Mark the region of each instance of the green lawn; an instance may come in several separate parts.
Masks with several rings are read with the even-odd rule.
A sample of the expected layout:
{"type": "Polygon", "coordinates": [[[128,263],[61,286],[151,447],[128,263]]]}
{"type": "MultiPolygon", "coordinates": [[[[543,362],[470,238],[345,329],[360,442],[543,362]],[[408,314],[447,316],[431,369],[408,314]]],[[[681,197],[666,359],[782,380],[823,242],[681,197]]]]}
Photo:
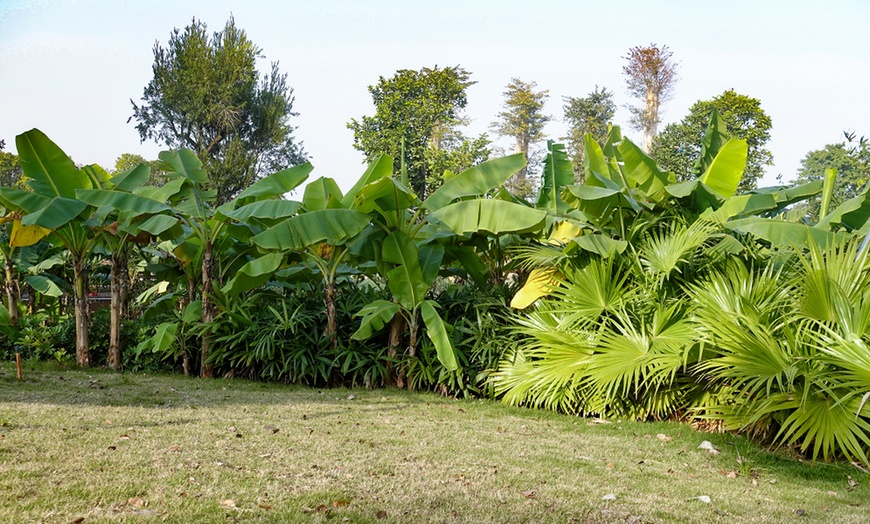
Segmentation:
{"type": "Polygon", "coordinates": [[[25,381],[17,381],[12,365],[2,364],[0,376],[0,522],[569,522],[869,522],[870,477],[849,464],[807,463],[782,453],[774,454],[731,435],[699,433],[686,426],[669,423],[605,423],[544,412],[512,408],[490,401],[460,401],[429,394],[393,390],[320,390],[234,380],[207,380],[47,368],[25,369],[25,381]],[[706,439],[722,452],[715,456],[697,447],[706,439]]]}

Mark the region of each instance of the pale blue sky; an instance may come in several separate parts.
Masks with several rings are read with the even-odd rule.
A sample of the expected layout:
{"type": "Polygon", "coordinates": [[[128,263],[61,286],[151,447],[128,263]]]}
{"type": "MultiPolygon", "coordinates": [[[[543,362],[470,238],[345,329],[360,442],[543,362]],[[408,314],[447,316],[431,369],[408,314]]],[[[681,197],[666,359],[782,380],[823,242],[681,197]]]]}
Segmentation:
{"type": "MultiPolygon", "coordinates": [[[[347,121],[374,112],[366,87],[402,68],[462,65],[477,83],[468,89],[469,135],[485,132],[501,107],[503,86],[513,77],[534,82],[551,93],[545,110],[556,118],[546,129],[551,138],[563,135],[562,96],[586,96],[597,84],[612,90],[619,108],[615,123],[624,126],[628,116],[622,57],[632,45],[668,44],[681,68],[674,98],[664,106],[663,124],[680,120],[696,100],[711,98],[730,88],[759,99],[774,123],[769,146],[776,162],[764,180],[772,184],[777,173],[790,180],[806,152],[842,140],[843,129],[870,136],[870,2],[862,0],[705,2],[701,1],[454,1],[205,1],[155,0],[132,3],[106,0],[0,0],[0,137],[14,153],[14,135],[38,126],[79,162],[113,166],[116,156],[129,151],[153,159],[161,148],[153,143],[141,144],[132,123],[130,99],[138,100],[151,76],[155,40],[165,44],[173,28],[186,26],[194,16],[207,23],[210,31],[220,30],[230,14],[264,52],[263,68],[277,60],[295,92],[296,132],[315,164],[314,176],[333,176],[347,189],[363,170],[361,154],[354,149],[347,121]]],[[[638,133],[623,129],[640,143],[638,133]]]]}

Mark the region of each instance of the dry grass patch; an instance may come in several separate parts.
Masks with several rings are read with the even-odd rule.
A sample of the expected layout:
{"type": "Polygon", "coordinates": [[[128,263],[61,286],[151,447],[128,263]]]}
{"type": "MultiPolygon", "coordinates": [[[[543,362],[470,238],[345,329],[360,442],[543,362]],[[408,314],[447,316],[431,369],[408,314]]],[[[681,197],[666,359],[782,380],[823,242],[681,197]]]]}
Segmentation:
{"type": "Polygon", "coordinates": [[[812,464],[766,451],[732,436],[699,433],[677,424],[601,423],[549,413],[511,408],[490,401],[458,401],[429,394],[390,390],[318,390],[251,382],[40,368],[25,369],[25,382],[17,382],[11,365],[0,367],[0,516],[2,522],[497,522],[867,522],[867,476],[848,464],[812,464]],[[722,451],[714,456],[697,447],[705,439],[722,451]]]}

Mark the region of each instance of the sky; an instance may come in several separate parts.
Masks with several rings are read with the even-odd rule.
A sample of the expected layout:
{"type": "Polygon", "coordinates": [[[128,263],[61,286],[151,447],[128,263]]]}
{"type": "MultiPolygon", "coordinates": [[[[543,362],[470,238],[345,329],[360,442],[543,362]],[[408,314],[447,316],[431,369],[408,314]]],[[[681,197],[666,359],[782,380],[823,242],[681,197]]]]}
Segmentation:
{"type": "MultiPolygon", "coordinates": [[[[611,90],[619,107],[614,121],[638,144],[642,134],[627,129],[629,97],[622,71],[628,48],[652,44],[668,45],[679,68],[674,97],[663,106],[662,125],[681,120],[695,101],[711,99],[729,89],[758,99],[774,123],[769,144],[776,165],[769,167],[761,185],[792,180],[805,153],[843,140],[844,130],[870,136],[870,2],[865,0],[791,1],[766,0],[717,2],[685,1],[426,0],[206,1],[156,0],[141,2],[98,0],[0,0],[0,137],[14,153],[14,137],[36,126],[77,161],[112,168],[118,155],[132,152],[153,160],[164,147],[152,142],[141,143],[133,122],[131,100],[138,102],[150,78],[155,41],[165,46],[173,29],[186,27],[194,17],[206,23],[210,32],[220,31],[230,16],[264,52],[258,67],[262,73],[276,60],[295,96],[293,126],[315,168],[313,176],[332,176],[346,190],[364,171],[362,154],[353,148],[353,135],[346,122],[375,112],[367,87],[401,69],[460,65],[476,83],[468,88],[466,135],[485,133],[502,107],[504,86],[515,77],[549,91],[545,112],[553,117],[545,132],[556,139],[566,134],[562,108],[564,96],[584,97],[599,85],[611,90]]],[[[509,149],[509,141],[496,142],[509,149]]]]}

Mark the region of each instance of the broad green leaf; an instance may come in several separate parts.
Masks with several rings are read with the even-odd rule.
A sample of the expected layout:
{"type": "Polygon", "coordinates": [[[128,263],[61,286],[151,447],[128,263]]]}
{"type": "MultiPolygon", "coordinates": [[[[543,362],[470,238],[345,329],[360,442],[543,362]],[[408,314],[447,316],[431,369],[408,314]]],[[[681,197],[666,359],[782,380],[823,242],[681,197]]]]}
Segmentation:
{"type": "Polygon", "coordinates": [[[160,161],[164,163],[167,170],[179,175],[196,184],[208,184],[208,179],[201,162],[192,150],[185,148],[176,150],[166,151],[160,152],[158,156],[160,161]]]}
{"type": "Polygon", "coordinates": [[[191,324],[200,321],[202,317],[202,300],[195,300],[188,304],[184,309],[182,315],[182,321],[187,324],[191,324]]]}
{"type": "Polygon", "coordinates": [[[706,185],[723,198],[729,198],[734,195],[745,170],[747,161],[748,149],[746,140],[731,138],[724,144],[704,174],[699,178],[700,182],[706,185]]]}
{"type": "Polygon", "coordinates": [[[393,158],[387,155],[380,155],[369,165],[363,174],[351,189],[346,193],[342,199],[342,207],[348,208],[353,204],[354,200],[363,187],[380,179],[391,177],[393,166],[393,158]]]}
{"type": "Polygon", "coordinates": [[[822,201],[819,215],[822,219],[827,216],[833,192],[837,174],[837,169],[825,168],[824,186],[822,194],[822,201]]]}
{"type": "Polygon", "coordinates": [[[361,308],[362,309],[354,315],[358,317],[363,317],[360,326],[350,338],[354,340],[366,340],[384,328],[400,310],[400,306],[396,303],[384,300],[377,300],[361,308]]]}
{"type": "Polygon", "coordinates": [[[844,226],[850,230],[856,230],[860,229],[867,223],[870,218],[870,199],[867,192],[844,202],[822,219],[818,223],[817,227],[824,229],[831,229],[835,226],[840,225],[844,226]]]}
{"type": "Polygon", "coordinates": [[[622,190],[590,185],[573,185],[563,188],[562,199],[572,207],[581,211],[587,216],[598,221],[607,220],[617,209],[631,209],[638,213],[641,209],[640,204],[632,198],[627,196],[622,190]]]}
{"type": "Polygon", "coordinates": [[[112,189],[111,176],[107,171],[97,164],[91,164],[82,167],[81,171],[87,176],[90,181],[91,188],[107,190],[112,189]]]}
{"type": "Polygon", "coordinates": [[[447,371],[454,371],[459,368],[454,348],[447,332],[446,325],[436,310],[437,302],[426,300],[421,305],[421,313],[426,329],[426,333],[435,347],[438,358],[447,371]]]}
{"type": "Polygon", "coordinates": [[[543,162],[542,182],[535,208],[545,210],[552,214],[566,213],[571,207],[560,198],[562,188],[574,183],[574,171],[563,145],[548,141],[548,147],[549,151],[543,162]]]}
{"type": "Polygon", "coordinates": [[[382,249],[382,258],[385,263],[395,265],[395,267],[386,272],[388,287],[394,298],[407,310],[413,310],[423,301],[429,286],[424,279],[419,259],[419,252],[413,240],[401,231],[393,231],[384,241],[382,249]]]}
{"type": "Polygon", "coordinates": [[[368,216],[353,210],[341,209],[326,209],[301,214],[290,218],[256,235],[251,239],[254,244],[263,249],[270,250],[301,251],[307,247],[324,242],[333,245],[341,245],[359,233],[369,224],[370,220],[368,216]]]}
{"type": "Polygon", "coordinates": [[[711,114],[705,134],[702,140],[700,154],[693,168],[693,173],[696,178],[706,172],[719,152],[730,137],[727,131],[726,123],[720,119],[718,111],[714,109],[711,114]]]}
{"type": "Polygon", "coordinates": [[[150,343],[152,346],[152,351],[155,353],[164,353],[170,348],[175,341],[178,328],[178,324],[175,322],[164,322],[157,326],[156,332],[150,343]]]}
{"type": "Polygon", "coordinates": [[[255,182],[236,197],[235,201],[241,205],[248,203],[253,200],[262,200],[268,198],[278,197],[293,190],[305,181],[313,169],[313,166],[309,163],[305,163],[300,165],[279,171],[269,175],[255,182]]]}
{"type": "Polygon", "coordinates": [[[240,268],[232,279],[222,288],[222,292],[228,295],[233,295],[245,292],[255,288],[266,282],[280,267],[284,258],[284,252],[278,252],[276,253],[271,253],[249,261],[240,268]]]}
{"type": "Polygon", "coordinates": [[[660,202],[666,197],[665,187],[674,182],[673,176],[659,169],[654,159],[650,157],[629,139],[625,139],[619,144],[618,149],[623,158],[625,174],[630,183],[641,190],[651,201],[660,202]]]}
{"type": "Polygon", "coordinates": [[[88,207],[86,203],[76,200],[59,197],[51,198],[46,206],[31,213],[26,214],[22,219],[22,225],[36,225],[52,230],[57,229],[71,222],[81,215],[88,207]]]}
{"type": "Polygon", "coordinates": [[[291,217],[298,211],[301,206],[301,202],[286,200],[270,199],[250,203],[225,214],[227,218],[241,222],[248,222],[251,218],[255,219],[271,221],[283,219],[291,217]]]}
{"type": "Polygon", "coordinates": [[[353,208],[363,213],[368,213],[375,211],[383,215],[388,214],[393,214],[397,211],[401,211],[420,204],[419,198],[407,187],[392,178],[381,178],[360,189],[353,203],[353,208]]]}
{"type": "Polygon", "coordinates": [[[439,244],[424,244],[418,248],[420,263],[423,279],[429,286],[433,285],[438,275],[445,253],[445,248],[439,244]]]}
{"type": "Polygon", "coordinates": [[[599,145],[592,136],[591,133],[587,133],[584,138],[585,142],[584,169],[584,177],[587,183],[596,183],[593,173],[597,173],[602,176],[609,178],[610,173],[610,169],[603,152],[599,145]]]}
{"type": "Polygon", "coordinates": [[[150,175],[150,166],[143,164],[139,164],[112,177],[110,181],[112,186],[117,191],[130,192],[145,185],[150,175]]]}
{"type": "Polygon", "coordinates": [[[163,212],[172,212],[171,208],[160,201],[150,199],[135,194],[118,191],[97,189],[81,190],[76,190],[76,198],[81,201],[96,208],[107,206],[114,208],[120,211],[126,211],[138,214],[155,214],[163,212]]]}
{"type": "Polygon", "coordinates": [[[522,288],[515,294],[510,303],[510,307],[516,309],[525,309],[539,299],[550,294],[558,284],[559,280],[562,276],[558,269],[551,267],[540,267],[532,270],[522,288]]]}
{"type": "Polygon", "coordinates": [[[475,283],[484,290],[490,285],[487,278],[487,266],[481,261],[479,256],[475,253],[472,247],[468,246],[457,246],[449,249],[449,254],[458,261],[475,283]]]}
{"type": "Polygon", "coordinates": [[[190,183],[186,178],[178,177],[168,181],[163,185],[157,188],[148,186],[138,188],[135,193],[150,199],[162,202],[175,202],[190,194],[190,183]]]}
{"type": "Polygon", "coordinates": [[[756,217],[730,221],[725,223],[725,227],[740,233],[751,234],[768,241],[775,248],[805,248],[811,239],[816,245],[824,247],[832,247],[843,244],[849,237],[840,233],[834,233],[815,227],[811,227],[803,224],[756,217]]]}
{"type": "Polygon", "coordinates": [[[20,219],[14,219],[9,240],[9,245],[13,247],[24,247],[33,245],[37,243],[43,238],[50,234],[52,230],[36,225],[27,226],[22,224],[20,219]]]}
{"type": "Polygon", "coordinates": [[[331,208],[342,208],[341,200],[343,196],[339,187],[333,178],[321,177],[306,185],[303,196],[302,202],[307,211],[321,210],[331,208]]]}
{"type": "Polygon", "coordinates": [[[599,255],[605,259],[615,254],[620,254],[624,252],[628,245],[626,241],[613,239],[604,235],[597,234],[581,235],[572,241],[579,247],[585,250],[599,255]]]}
{"type": "Polygon", "coordinates": [[[0,326],[9,326],[11,323],[11,317],[8,308],[0,302],[0,326]]]}
{"type": "Polygon", "coordinates": [[[737,195],[727,199],[721,207],[712,214],[712,215],[722,222],[736,216],[745,217],[752,215],[756,215],[766,211],[776,209],[778,205],[774,194],[765,193],[763,194],[755,194],[737,195]]]}
{"type": "Polygon", "coordinates": [[[25,282],[36,291],[50,297],[59,297],[63,295],[63,290],[51,279],[43,275],[29,275],[25,277],[25,282]]]}
{"type": "Polygon", "coordinates": [[[144,231],[154,236],[160,236],[174,227],[179,225],[179,220],[172,216],[160,214],[151,216],[140,222],[131,224],[127,233],[136,235],[136,230],[144,231]]]}
{"type": "Polygon", "coordinates": [[[42,132],[37,129],[33,129],[16,137],[16,145],[18,152],[19,162],[24,174],[28,178],[27,183],[37,194],[48,197],[61,197],[71,199],[75,198],[75,189],[92,188],[91,182],[87,175],[78,169],[68,155],[64,152],[42,132]]]}
{"type": "Polygon", "coordinates": [[[423,208],[430,210],[439,209],[457,199],[474,196],[482,196],[505,183],[512,175],[520,170],[526,163],[525,156],[520,153],[487,161],[466,170],[447,181],[427,198],[423,203],[423,208]]]}
{"type": "Polygon", "coordinates": [[[442,223],[456,234],[465,235],[476,233],[482,233],[492,235],[499,235],[511,233],[524,233],[538,231],[544,227],[547,214],[544,210],[533,209],[522,205],[500,200],[484,199],[475,199],[453,203],[430,214],[429,217],[442,223]]]}

